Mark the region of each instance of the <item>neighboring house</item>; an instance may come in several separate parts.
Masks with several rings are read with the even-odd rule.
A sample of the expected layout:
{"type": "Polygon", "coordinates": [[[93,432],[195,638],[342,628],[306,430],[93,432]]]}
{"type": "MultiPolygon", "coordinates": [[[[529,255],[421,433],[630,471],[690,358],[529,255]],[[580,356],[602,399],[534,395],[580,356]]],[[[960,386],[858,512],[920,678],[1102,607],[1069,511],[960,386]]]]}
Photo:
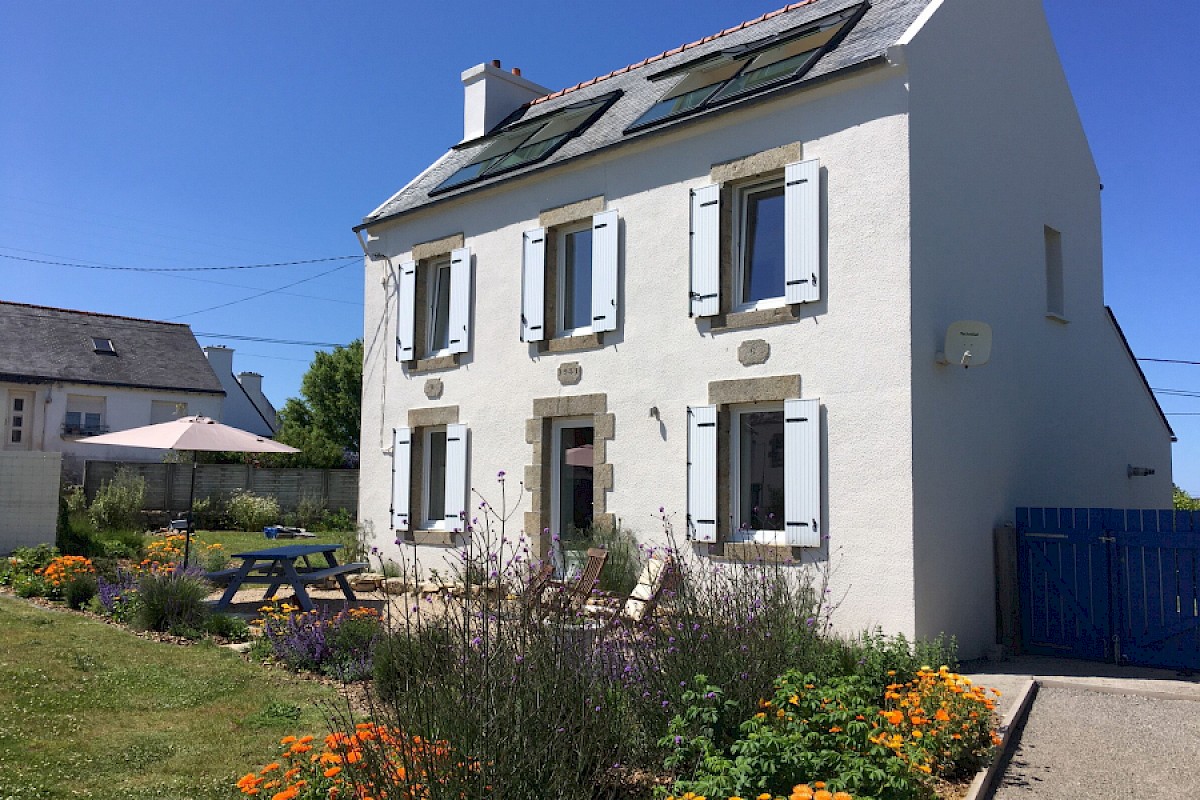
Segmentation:
{"type": "Polygon", "coordinates": [[[223,423],[263,436],[272,437],[278,432],[278,422],[275,408],[262,392],[262,375],[250,372],[233,373],[233,348],[218,346],[204,346],[203,351],[226,393],[223,409],[223,423]]]}
{"type": "Polygon", "coordinates": [[[358,225],[367,252],[360,520],[373,525],[381,545],[405,537],[425,564],[436,565],[478,503],[469,486],[497,503],[496,474],[507,469],[510,503],[523,494],[517,522],[544,555],[554,535],[617,518],[645,542],[661,543],[660,506],[704,557],[784,556],[827,564],[841,627],[958,636],[964,655],[977,655],[994,639],[993,526],[1012,519],[1016,505],[1169,507],[1172,434],[1103,298],[1099,178],[1038,0],[816,0],[795,5],[554,93],[492,63],[466,71],[465,138],[358,225]],[[959,319],[989,323],[995,338],[989,363],[966,369],[937,361],[948,328],[959,319]],[[1156,471],[1131,477],[1131,465],[1156,471]]]}
{"type": "Polygon", "coordinates": [[[4,411],[0,426],[3,450],[63,452],[63,475],[68,481],[80,481],[85,459],[161,461],[163,452],[133,448],[99,447],[80,444],[88,436],[161,422],[189,414],[203,414],[220,420],[225,393],[187,325],[0,301],[0,397],[4,411]]]}

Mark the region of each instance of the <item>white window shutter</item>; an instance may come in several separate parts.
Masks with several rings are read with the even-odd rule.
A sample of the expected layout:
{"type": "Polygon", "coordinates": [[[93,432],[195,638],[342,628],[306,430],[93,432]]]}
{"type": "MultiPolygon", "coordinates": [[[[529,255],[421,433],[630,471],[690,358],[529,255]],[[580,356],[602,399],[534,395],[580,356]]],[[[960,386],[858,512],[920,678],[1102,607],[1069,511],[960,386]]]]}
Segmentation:
{"type": "Polygon", "coordinates": [[[397,319],[396,342],[397,361],[411,361],[416,358],[415,347],[415,308],[416,286],[416,261],[402,262],[399,268],[399,281],[397,295],[397,319]]]}
{"type": "Polygon", "coordinates": [[[448,325],[449,335],[449,350],[453,353],[467,353],[470,341],[470,305],[472,270],[471,252],[468,247],[452,250],[450,269],[450,296],[448,325]]]}
{"type": "Polygon", "coordinates": [[[448,424],[446,428],[445,509],[446,529],[465,531],[468,523],[466,518],[467,498],[467,445],[468,431],[465,424],[448,424]]]}
{"type": "Polygon", "coordinates": [[[820,266],[820,164],[816,159],[786,165],[785,171],[785,294],[787,303],[801,303],[814,302],[820,299],[819,278],[820,266]]]}
{"type": "Polygon", "coordinates": [[[592,222],[592,332],[616,330],[617,325],[618,273],[618,239],[619,219],[616,211],[610,210],[594,215],[592,222]]]}
{"type": "Polygon", "coordinates": [[[538,228],[524,232],[523,255],[523,287],[521,321],[521,340],[527,342],[542,341],[545,337],[544,323],[545,309],[545,229],[538,228]]]}
{"type": "Polygon", "coordinates": [[[720,305],[720,186],[714,184],[691,191],[691,231],[690,316],[701,317],[719,314],[720,305]]]}
{"type": "Polygon", "coordinates": [[[410,526],[411,445],[412,431],[407,427],[394,429],[392,456],[392,493],[391,526],[394,530],[408,530],[410,526]]]}
{"type": "Polygon", "coordinates": [[[794,399],[784,401],[785,437],[784,449],[785,461],[785,520],[786,543],[793,546],[819,547],[821,539],[821,478],[820,399],[794,399]]]}
{"type": "Polygon", "coordinates": [[[717,538],[717,406],[699,406],[688,408],[688,478],[687,487],[688,537],[701,542],[715,542],[717,538]]]}

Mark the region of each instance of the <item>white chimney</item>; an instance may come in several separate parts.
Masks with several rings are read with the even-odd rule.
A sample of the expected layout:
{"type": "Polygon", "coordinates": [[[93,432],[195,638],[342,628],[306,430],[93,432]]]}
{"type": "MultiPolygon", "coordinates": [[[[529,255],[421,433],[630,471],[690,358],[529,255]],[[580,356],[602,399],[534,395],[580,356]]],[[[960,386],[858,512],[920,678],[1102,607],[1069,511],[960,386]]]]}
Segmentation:
{"type": "Polygon", "coordinates": [[[214,372],[219,376],[228,375],[232,376],[232,367],[234,350],[228,347],[219,345],[210,345],[203,348],[205,354],[214,372]]]}
{"type": "Polygon", "coordinates": [[[240,372],[237,377],[240,383],[250,396],[257,401],[262,395],[262,375],[254,372],[240,372]]]}
{"type": "Polygon", "coordinates": [[[463,72],[461,76],[465,93],[464,118],[464,141],[470,141],[483,136],[511,113],[530,100],[549,94],[551,90],[533,83],[522,77],[518,68],[509,73],[500,68],[500,61],[495,60],[488,64],[481,64],[463,72]]]}

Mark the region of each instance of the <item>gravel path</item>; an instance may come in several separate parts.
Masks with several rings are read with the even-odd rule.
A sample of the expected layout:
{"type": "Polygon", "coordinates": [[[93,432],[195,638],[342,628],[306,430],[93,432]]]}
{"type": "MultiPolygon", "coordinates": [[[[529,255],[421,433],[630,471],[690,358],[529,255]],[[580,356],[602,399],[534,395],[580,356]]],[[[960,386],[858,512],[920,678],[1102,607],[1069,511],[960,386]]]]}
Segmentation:
{"type": "Polygon", "coordinates": [[[1073,689],[1042,687],[1037,695],[1013,757],[994,796],[995,800],[1030,800],[1035,797],[1058,800],[1117,800],[1121,798],[1170,798],[1174,800],[1200,800],[1200,703],[1195,701],[1112,694],[1073,689]]]}

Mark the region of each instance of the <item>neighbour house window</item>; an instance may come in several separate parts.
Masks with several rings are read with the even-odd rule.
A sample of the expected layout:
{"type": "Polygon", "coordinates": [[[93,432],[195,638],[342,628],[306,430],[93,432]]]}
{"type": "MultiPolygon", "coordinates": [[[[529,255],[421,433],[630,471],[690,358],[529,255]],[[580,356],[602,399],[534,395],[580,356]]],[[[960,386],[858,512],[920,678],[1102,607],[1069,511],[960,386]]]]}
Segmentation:
{"type": "Polygon", "coordinates": [[[583,131],[617,99],[619,93],[613,93],[572,104],[530,120],[521,121],[488,137],[486,143],[472,159],[430,192],[435,194],[536,163],[547,158],[572,137],[583,131]]]}
{"type": "Polygon", "coordinates": [[[67,405],[63,423],[63,435],[76,436],[89,436],[106,432],[107,428],[104,423],[106,401],[104,397],[77,395],[67,395],[67,405]]]}
{"type": "Polygon", "coordinates": [[[98,354],[112,355],[116,355],[115,349],[111,340],[107,338],[93,337],[92,340],[94,352],[98,354]]]}
{"type": "Polygon", "coordinates": [[[396,346],[398,360],[418,363],[423,359],[451,356],[469,351],[471,336],[471,291],[472,261],[470,248],[463,247],[446,254],[419,261],[408,261],[401,264],[398,273],[396,346]]]}
{"type": "Polygon", "coordinates": [[[618,261],[619,217],[615,209],[596,214],[588,220],[547,229],[539,228],[525,232],[523,250],[523,296],[521,318],[521,339],[527,342],[541,342],[551,339],[599,333],[616,329],[618,312],[618,261]]]}
{"type": "Polygon", "coordinates": [[[821,232],[820,227],[820,163],[816,159],[788,164],[782,174],[726,187],[715,184],[692,190],[690,315],[703,317],[776,306],[820,301],[821,232]],[[722,212],[723,195],[733,206],[728,215],[722,212]],[[723,274],[724,263],[730,264],[730,274],[723,274]]]}
{"type": "Polygon", "coordinates": [[[392,459],[392,527],[396,530],[435,530],[449,532],[466,529],[467,489],[467,460],[468,428],[456,423],[436,426],[396,428],[394,432],[392,459]]]}
{"type": "Polygon", "coordinates": [[[1064,278],[1063,263],[1062,237],[1060,232],[1045,225],[1044,233],[1045,268],[1046,280],[1046,312],[1050,317],[1065,318],[1064,278]]]}
{"type": "Polygon", "coordinates": [[[688,408],[688,536],[700,542],[751,542],[770,545],[818,547],[821,540],[821,474],[820,401],[816,399],[797,399],[740,406],[701,406],[688,408]],[[723,486],[718,484],[723,452],[728,459],[728,483],[723,486]]]}
{"type": "Polygon", "coordinates": [[[865,9],[864,4],[834,14],[809,25],[755,42],[719,51],[659,73],[654,79],[670,84],[659,101],[639,117],[627,130],[632,131],[666,120],[684,116],[726,103],[801,77],[853,27],[865,9]]]}

